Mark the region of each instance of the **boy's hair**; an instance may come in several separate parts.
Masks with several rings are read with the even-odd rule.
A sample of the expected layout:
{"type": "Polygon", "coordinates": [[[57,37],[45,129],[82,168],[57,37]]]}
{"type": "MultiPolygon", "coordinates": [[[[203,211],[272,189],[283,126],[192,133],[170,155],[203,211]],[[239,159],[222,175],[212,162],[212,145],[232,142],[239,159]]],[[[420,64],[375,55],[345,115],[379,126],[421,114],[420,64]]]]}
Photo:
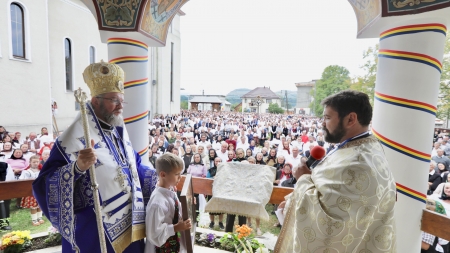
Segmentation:
{"type": "Polygon", "coordinates": [[[31,161],[35,159],[40,160],[40,156],[36,155],[31,156],[29,159],[30,164],[31,162],[31,161]]]}
{"type": "Polygon", "coordinates": [[[169,173],[175,169],[178,169],[183,167],[183,161],[177,156],[171,153],[166,153],[157,158],[156,163],[156,170],[158,174],[161,172],[169,173]]]}

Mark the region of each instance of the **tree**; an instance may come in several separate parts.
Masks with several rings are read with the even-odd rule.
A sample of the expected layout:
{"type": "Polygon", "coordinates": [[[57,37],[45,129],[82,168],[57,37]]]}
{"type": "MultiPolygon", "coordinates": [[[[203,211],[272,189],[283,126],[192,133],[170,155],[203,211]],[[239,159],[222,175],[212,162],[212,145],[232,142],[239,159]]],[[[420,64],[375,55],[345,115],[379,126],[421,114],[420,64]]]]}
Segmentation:
{"type": "Polygon", "coordinates": [[[270,103],[268,109],[269,113],[281,114],[285,112],[284,111],[277,103],[270,103]]]}
{"type": "Polygon", "coordinates": [[[188,109],[188,101],[181,101],[180,104],[180,108],[186,110],[188,109]]]}
{"type": "Polygon", "coordinates": [[[363,76],[359,76],[350,84],[350,89],[359,91],[367,94],[370,98],[370,102],[373,107],[374,101],[374,97],[376,78],[377,71],[378,57],[379,46],[378,44],[374,47],[370,47],[365,51],[363,53],[363,59],[367,61],[360,67],[366,72],[363,76]]]}
{"type": "Polygon", "coordinates": [[[323,109],[321,102],[324,98],[337,93],[344,90],[349,89],[351,81],[348,70],[344,67],[336,65],[332,65],[325,68],[322,75],[321,79],[316,82],[315,88],[311,90],[311,94],[314,98],[314,102],[311,102],[310,106],[313,110],[315,115],[322,115],[323,109]]]}
{"type": "Polygon", "coordinates": [[[444,52],[443,64],[443,68],[441,76],[440,86],[440,90],[438,98],[437,114],[437,118],[449,120],[450,116],[450,37],[447,37],[444,52]]]}

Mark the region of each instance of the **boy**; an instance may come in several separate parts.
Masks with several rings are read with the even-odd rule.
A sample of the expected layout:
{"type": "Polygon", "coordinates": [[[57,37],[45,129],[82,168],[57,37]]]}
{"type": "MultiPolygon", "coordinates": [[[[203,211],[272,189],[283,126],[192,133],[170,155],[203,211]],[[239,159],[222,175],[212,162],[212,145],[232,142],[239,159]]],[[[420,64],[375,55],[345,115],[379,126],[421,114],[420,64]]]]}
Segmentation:
{"type": "Polygon", "coordinates": [[[176,192],[173,191],[173,187],[177,185],[181,177],[181,172],[184,168],[182,160],[177,156],[171,153],[167,153],[160,156],[156,161],[156,169],[159,179],[156,189],[152,194],[148,203],[146,211],[146,235],[147,240],[145,248],[145,253],[159,253],[170,252],[183,253],[187,252],[183,241],[180,241],[181,237],[179,232],[190,229],[192,227],[190,218],[183,222],[182,217],[181,204],[178,199],[176,192]]]}

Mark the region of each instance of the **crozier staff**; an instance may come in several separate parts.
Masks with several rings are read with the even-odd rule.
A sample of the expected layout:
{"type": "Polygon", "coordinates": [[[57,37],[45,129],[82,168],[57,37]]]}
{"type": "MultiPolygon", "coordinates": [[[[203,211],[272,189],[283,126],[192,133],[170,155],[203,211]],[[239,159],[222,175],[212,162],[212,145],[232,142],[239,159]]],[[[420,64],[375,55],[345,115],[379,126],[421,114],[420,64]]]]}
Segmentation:
{"type": "Polygon", "coordinates": [[[85,172],[94,164],[96,177],[99,187],[99,193],[102,205],[101,212],[108,252],[144,252],[145,223],[145,206],[156,184],[157,176],[156,171],[141,164],[140,156],[136,153],[131,145],[122,117],[122,110],[125,105],[124,98],[124,72],[118,65],[101,62],[88,65],[82,76],[89,87],[92,99],[86,103],[90,134],[91,140],[85,140],[80,115],[57,140],[48,160],[43,167],[38,177],[33,184],[33,191],[38,202],[44,213],[63,236],[62,252],[100,252],[100,248],[97,225],[93,206],[94,202],[92,184],[89,173],[85,172]],[[86,149],[86,141],[91,141],[92,148],[86,149]]]}
{"type": "Polygon", "coordinates": [[[325,141],[332,143],[340,143],[337,148],[333,150],[310,172],[304,160],[292,173],[297,180],[294,192],[286,197],[287,201],[280,204],[280,208],[286,205],[284,209],[286,215],[282,230],[279,237],[274,252],[286,253],[301,252],[315,252],[319,249],[327,249],[331,252],[339,253],[350,252],[369,252],[373,253],[394,252],[396,245],[396,235],[393,217],[396,198],[396,185],[381,145],[377,139],[368,133],[368,127],[372,117],[372,109],[367,94],[355,91],[344,91],[326,98],[322,102],[324,109],[324,119],[323,126],[325,133],[325,141]]]}

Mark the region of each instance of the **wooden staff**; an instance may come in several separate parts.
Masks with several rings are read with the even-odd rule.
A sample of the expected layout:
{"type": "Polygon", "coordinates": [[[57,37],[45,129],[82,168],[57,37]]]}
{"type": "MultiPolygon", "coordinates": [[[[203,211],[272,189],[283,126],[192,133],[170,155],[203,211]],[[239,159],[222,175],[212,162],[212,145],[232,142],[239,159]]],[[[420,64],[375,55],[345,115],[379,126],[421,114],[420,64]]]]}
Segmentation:
{"type": "MultiPolygon", "coordinates": [[[[98,186],[95,173],[95,166],[93,164],[89,169],[91,182],[91,186],[93,190],[94,200],[94,206],[96,215],[96,219],[100,243],[101,253],[107,253],[107,249],[106,244],[105,235],[102,218],[101,209],[98,186]]],[[[80,111],[86,145],[86,148],[91,148],[91,141],[88,122],[86,105],[87,97],[86,93],[81,90],[81,87],[74,91],[75,100],[80,104],[80,111]]]]}

